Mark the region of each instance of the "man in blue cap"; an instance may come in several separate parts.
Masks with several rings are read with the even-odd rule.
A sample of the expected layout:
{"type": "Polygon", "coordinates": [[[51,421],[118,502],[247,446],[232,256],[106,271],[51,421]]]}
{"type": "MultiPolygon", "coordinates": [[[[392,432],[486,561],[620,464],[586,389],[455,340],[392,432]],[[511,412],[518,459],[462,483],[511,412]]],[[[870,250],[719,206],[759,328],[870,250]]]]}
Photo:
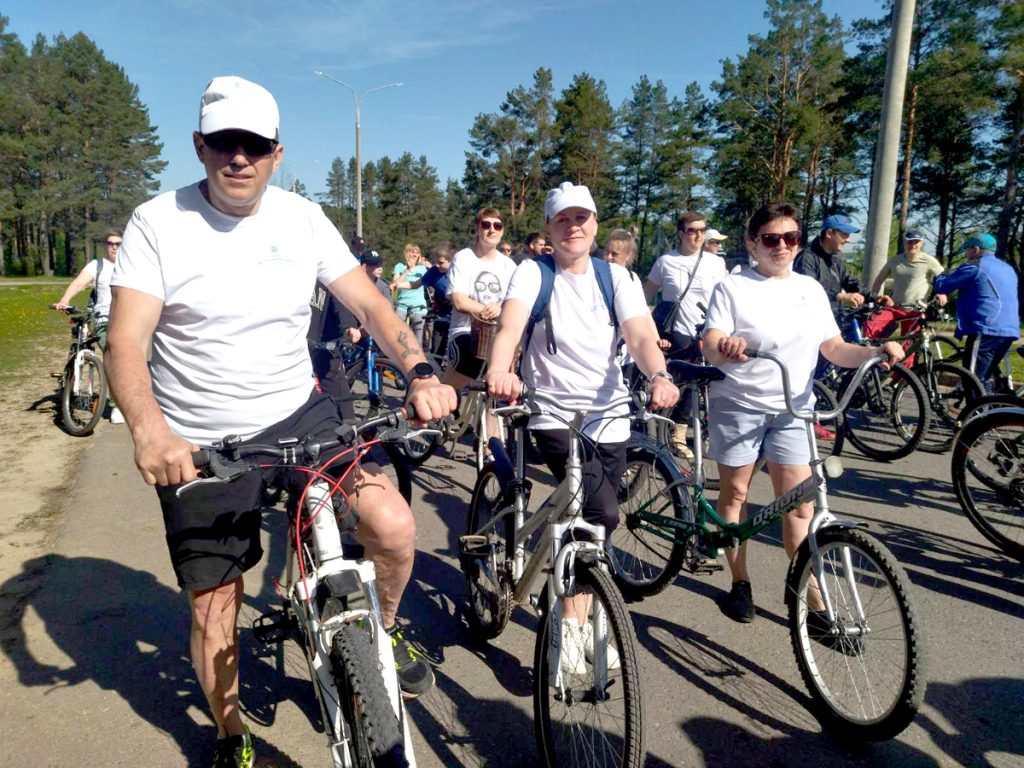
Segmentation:
{"type": "MultiPolygon", "coordinates": [[[[904,237],[904,248],[902,252],[888,260],[879,273],[872,286],[872,293],[877,295],[879,303],[888,306],[894,304],[906,307],[920,307],[926,304],[931,288],[931,280],[944,272],[942,264],[932,256],[923,252],[923,237],[918,231],[908,230],[904,237]],[[883,295],[885,281],[890,275],[893,279],[891,298],[883,295]]],[[[946,296],[941,294],[935,297],[940,305],[945,305],[946,296]]]]}
{"type": "Polygon", "coordinates": [[[840,304],[846,302],[855,307],[861,306],[865,300],[859,281],[850,274],[842,260],[841,253],[851,234],[861,232],[846,215],[834,214],[825,218],[821,232],[796,258],[794,268],[795,272],[813,277],[822,285],[829,299],[833,314],[837,311],[840,304]]]}
{"type": "Polygon", "coordinates": [[[972,369],[984,383],[987,391],[992,392],[992,377],[998,368],[998,363],[1021,334],[1018,307],[1018,281],[1016,273],[1010,265],[995,256],[996,240],[991,234],[982,233],[970,236],[960,250],[965,256],[966,262],[952,272],[935,278],[934,289],[938,295],[958,290],[956,337],[966,339],[965,353],[972,369]]]}

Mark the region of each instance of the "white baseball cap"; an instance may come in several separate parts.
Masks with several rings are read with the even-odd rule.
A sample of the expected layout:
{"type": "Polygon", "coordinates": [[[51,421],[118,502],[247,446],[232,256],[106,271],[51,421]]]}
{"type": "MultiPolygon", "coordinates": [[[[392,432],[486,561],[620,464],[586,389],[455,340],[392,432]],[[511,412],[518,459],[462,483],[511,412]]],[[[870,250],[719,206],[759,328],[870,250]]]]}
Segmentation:
{"type": "Polygon", "coordinates": [[[545,201],[545,221],[549,220],[565,209],[573,207],[578,207],[597,213],[596,205],[588,187],[583,185],[575,185],[567,180],[548,192],[545,201]]]}
{"type": "Polygon", "coordinates": [[[205,135],[225,130],[243,130],[272,140],[279,141],[279,109],[273,96],[262,86],[237,76],[220,76],[212,79],[201,97],[200,110],[200,133],[205,135]]]}
{"type": "Polygon", "coordinates": [[[708,228],[705,233],[705,240],[723,241],[727,239],[727,236],[724,235],[717,230],[712,228],[708,228]]]}

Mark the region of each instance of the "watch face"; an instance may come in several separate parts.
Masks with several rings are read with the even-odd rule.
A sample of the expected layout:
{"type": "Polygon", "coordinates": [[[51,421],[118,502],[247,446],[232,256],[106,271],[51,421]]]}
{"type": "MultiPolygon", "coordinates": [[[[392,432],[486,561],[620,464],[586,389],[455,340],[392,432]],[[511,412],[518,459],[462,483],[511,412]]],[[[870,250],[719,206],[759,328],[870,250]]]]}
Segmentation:
{"type": "Polygon", "coordinates": [[[436,375],[432,365],[426,362],[416,363],[411,372],[413,378],[426,378],[436,375]]]}

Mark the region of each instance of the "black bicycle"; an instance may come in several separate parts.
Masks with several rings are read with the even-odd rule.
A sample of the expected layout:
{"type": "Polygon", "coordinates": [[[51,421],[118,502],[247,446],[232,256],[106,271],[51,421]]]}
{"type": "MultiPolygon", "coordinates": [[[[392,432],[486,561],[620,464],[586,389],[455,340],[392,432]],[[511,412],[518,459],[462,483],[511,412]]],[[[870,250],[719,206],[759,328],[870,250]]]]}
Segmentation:
{"type": "Polygon", "coordinates": [[[90,323],[93,319],[93,313],[89,310],[70,306],[64,311],[70,318],[72,340],[68,357],[63,371],[59,376],[60,408],[60,424],[72,436],[84,436],[90,434],[103,416],[108,398],[108,387],[100,356],[97,352],[99,336],[90,331],[90,323]]]}

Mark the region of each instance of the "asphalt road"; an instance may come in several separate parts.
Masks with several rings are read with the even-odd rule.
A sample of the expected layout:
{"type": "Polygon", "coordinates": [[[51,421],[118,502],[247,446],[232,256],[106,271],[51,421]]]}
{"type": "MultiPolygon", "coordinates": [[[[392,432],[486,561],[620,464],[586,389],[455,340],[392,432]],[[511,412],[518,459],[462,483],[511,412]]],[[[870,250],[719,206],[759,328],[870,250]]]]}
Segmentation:
{"type": "MultiPolygon", "coordinates": [[[[751,561],[759,618],[752,625],[736,625],[721,615],[714,602],[728,587],[728,576],[682,577],[667,592],[630,607],[641,648],[650,766],[780,766],[785,765],[1024,766],[1024,566],[991,550],[960,513],[948,482],[948,456],[915,455],[890,466],[844,456],[848,472],[831,486],[834,511],[865,520],[907,568],[926,632],[928,690],[925,705],[914,724],[892,742],[850,746],[839,743],[814,720],[791,652],[782,604],[785,560],[776,533],[753,544],[751,561]]],[[[26,563],[25,572],[48,569],[43,585],[22,608],[18,636],[4,644],[0,668],[0,766],[207,766],[214,732],[187,656],[187,606],[168,566],[156,496],[136,475],[127,430],[104,423],[92,440],[72,491],[61,500],[65,519],[51,554],[26,563]]],[[[419,766],[527,766],[536,764],[530,684],[535,617],[519,608],[504,635],[487,645],[471,641],[463,616],[464,586],[454,551],[475,473],[466,461],[436,455],[416,476],[418,560],[401,612],[413,622],[410,633],[437,661],[437,688],[410,706],[419,766]]],[[[257,740],[258,766],[326,766],[326,752],[306,668],[296,645],[262,647],[253,639],[250,621],[276,602],[274,579],[283,569],[282,516],[267,513],[265,565],[249,577],[243,622],[242,703],[257,740]]]]}

